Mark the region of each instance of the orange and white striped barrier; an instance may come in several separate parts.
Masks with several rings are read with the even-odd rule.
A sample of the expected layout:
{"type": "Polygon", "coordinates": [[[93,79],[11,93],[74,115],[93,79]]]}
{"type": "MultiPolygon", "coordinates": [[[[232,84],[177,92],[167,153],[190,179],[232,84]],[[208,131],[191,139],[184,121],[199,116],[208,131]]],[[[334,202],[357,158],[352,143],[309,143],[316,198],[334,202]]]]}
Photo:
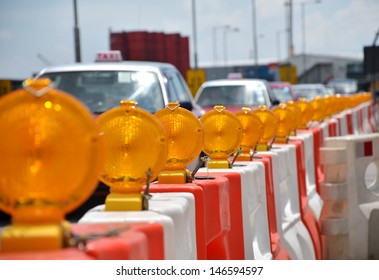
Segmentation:
{"type": "Polygon", "coordinates": [[[301,218],[299,202],[297,169],[292,166],[291,162],[296,162],[296,154],[295,147],[289,145],[283,146],[276,145],[272,152],[258,152],[257,156],[263,154],[271,156],[273,164],[273,174],[277,174],[274,177],[274,188],[276,211],[278,232],[287,251],[292,259],[315,259],[315,254],[311,237],[301,218]]]}

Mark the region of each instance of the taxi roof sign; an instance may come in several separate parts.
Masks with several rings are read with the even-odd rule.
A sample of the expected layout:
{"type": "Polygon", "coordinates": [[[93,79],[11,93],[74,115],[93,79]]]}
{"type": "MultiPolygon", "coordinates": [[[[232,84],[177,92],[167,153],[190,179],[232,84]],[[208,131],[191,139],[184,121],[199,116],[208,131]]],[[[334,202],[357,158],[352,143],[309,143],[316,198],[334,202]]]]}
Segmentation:
{"type": "Polygon", "coordinates": [[[111,50],[107,51],[103,51],[97,52],[96,57],[96,62],[107,62],[122,61],[122,56],[120,51],[118,50],[111,50]]]}

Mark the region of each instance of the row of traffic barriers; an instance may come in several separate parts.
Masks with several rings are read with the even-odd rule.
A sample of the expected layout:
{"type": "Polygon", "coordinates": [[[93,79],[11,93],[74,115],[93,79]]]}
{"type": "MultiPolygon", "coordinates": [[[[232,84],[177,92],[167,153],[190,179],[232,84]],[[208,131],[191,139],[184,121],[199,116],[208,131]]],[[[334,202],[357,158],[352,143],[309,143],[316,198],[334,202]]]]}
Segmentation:
{"type": "Polygon", "coordinates": [[[379,258],[379,188],[377,180],[379,152],[376,116],[370,94],[317,98],[310,102],[303,100],[281,104],[271,110],[262,106],[253,111],[243,107],[236,115],[218,105],[199,120],[191,112],[179,107],[180,103],[169,103],[167,107],[153,115],[139,108],[135,101],[125,101],[94,120],[83,105],[69,96],[53,88],[48,79],[26,80],[23,89],[11,93],[0,99],[0,131],[4,136],[1,143],[0,184],[0,209],[12,215],[12,224],[1,229],[0,259],[33,259],[216,260],[289,260],[360,259],[379,258]],[[112,190],[103,203],[86,212],[77,223],[68,223],[63,217],[86,200],[98,183],[98,178],[112,190]],[[191,172],[186,167],[197,159],[200,163],[191,172]]]}

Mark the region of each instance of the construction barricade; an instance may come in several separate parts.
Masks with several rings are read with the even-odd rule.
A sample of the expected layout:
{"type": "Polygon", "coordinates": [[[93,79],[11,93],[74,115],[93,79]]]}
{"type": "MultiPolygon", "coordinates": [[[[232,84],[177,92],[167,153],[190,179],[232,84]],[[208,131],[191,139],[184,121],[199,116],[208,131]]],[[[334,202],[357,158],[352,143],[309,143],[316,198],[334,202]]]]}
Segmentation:
{"type": "Polygon", "coordinates": [[[264,168],[262,164],[256,163],[252,163],[242,164],[238,162],[232,168],[224,169],[211,169],[203,168],[198,171],[198,176],[206,178],[215,177],[227,177],[231,184],[230,190],[231,202],[230,206],[231,228],[229,235],[230,238],[229,243],[241,250],[232,254],[232,259],[272,259],[273,255],[271,252],[268,221],[266,195],[265,178],[264,168]]]}
{"type": "Polygon", "coordinates": [[[290,145],[277,145],[270,152],[258,152],[257,156],[263,155],[270,156],[272,160],[272,165],[274,189],[277,223],[278,231],[284,246],[292,259],[315,259],[315,253],[312,240],[310,235],[302,220],[300,213],[299,199],[298,182],[297,169],[292,167],[295,166],[290,162],[296,162],[296,154],[295,147],[290,145]]]}
{"type": "Polygon", "coordinates": [[[217,178],[214,180],[196,180],[192,183],[178,184],[151,184],[149,189],[151,193],[176,192],[192,192],[195,198],[195,209],[196,223],[192,225],[186,225],[196,229],[197,259],[230,259],[230,249],[228,241],[228,234],[230,230],[229,181],[225,178],[217,178]]]}
{"type": "Polygon", "coordinates": [[[325,250],[325,259],[366,259],[379,257],[379,239],[377,233],[377,226],[379,222],[379,200],[378,195],[379,184],[377,179],[379,159],[379,134],[367,134],[363,135],[327,138],[325,142],[326,147],[321,148],[322,162],[325,168],[325,180],[322,187],[322,196],[325,202],[321,217],[321,232],[325,250]]]}

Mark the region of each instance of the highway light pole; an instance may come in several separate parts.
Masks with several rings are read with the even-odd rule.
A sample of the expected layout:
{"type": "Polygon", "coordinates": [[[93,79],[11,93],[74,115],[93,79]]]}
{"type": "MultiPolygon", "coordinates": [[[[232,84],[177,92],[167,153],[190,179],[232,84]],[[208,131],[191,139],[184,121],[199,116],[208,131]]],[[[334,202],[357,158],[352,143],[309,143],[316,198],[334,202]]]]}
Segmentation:
{"type": "Polygon", "coordinates": [[[197,40],[196,15],[196,11],[195,0],[192,0],[192,17],[193,31],[193,35],[194,53],[194,68],[197,69],[198,67],[197,47],[197,40]]]}
{"type": "Polygon", "coordinates": [[[305,5],[308,4],[317,4],[321,3],[321,0],[316,0],[314,1],[304,1],[299,4],[301,4],[301,8],[302,26],[302,43],[303,61],[303,71],[304,73],[307,69],[306,62],[306,39],[305,20],[305,5]]]}
{"type": "Polygon", "coordinates": [[[213,58],[214,66],[216,66],[217,60],[218,62],[217,43],[217,30],[225,28],[226,25],[222,25],[224,26],[214,26],[212,31],[213,39],[213,58]]]}
{"type": "Polygon", "coordinates": [[[239,30],[239,28],[232,28],[228,25],[225,25],[224,28],[223,33],[224,49],[224,64],[227,65],[227,34],[229,32],[238,32],[239,30]]]}
{"type": "Polygon", "coordinates": [[[256,14],[256,5],[255,0],[252,0],[252,28],[253,40],[254,58],[255,67],[254,76],[257,77],[258,77],[258,50],[257,37],[257,33],[256,14]]]}
{"type": "Polygon", "coordinates": [[[75,61],[77,62],[81,62],[80,42],[80,36],[78,24],[77,7],[77,1],[75,0],[73,1],[74,9],[74,35],[75,53],[75,61]]]}

